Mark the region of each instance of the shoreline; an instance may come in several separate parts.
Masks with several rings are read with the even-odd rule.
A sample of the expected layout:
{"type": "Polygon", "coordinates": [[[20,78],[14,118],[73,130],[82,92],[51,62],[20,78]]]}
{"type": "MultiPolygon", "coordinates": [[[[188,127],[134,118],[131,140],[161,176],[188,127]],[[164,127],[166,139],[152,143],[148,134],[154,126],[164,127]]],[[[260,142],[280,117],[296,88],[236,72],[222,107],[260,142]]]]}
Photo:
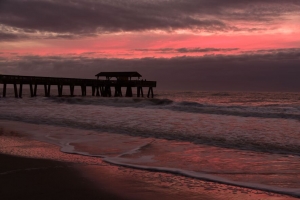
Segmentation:
{"type": "MultiPolygon", "coordinates": [[[[14,128],[0,127],[0,161],[5,164],[0,166],[0,176],[5,178],[0,179],[0,188],[5,188],[8,199],[20,199],[18,198],[8,198],[10,194],[22,195],[22,185],[27,185],[29,179],[32,185],[30,188],[33,192],[29,194],[45,194],[56,195],[51,199],[74,199],[76,193],[78,197],[82,195],[90,199],[151,199],[155,198],[166,199],[243,199],[278,199],[282,200],[297,199],[289,196],[255,190],[199,180],[171,174],[159,172],[152,172],[111,165],[105,162],[100,158],[90,157],[72,154],[67,154],[60,151],[58,146],[30,139],[21,133],[13,131],[14,128]],[[5,177],[8,177],[14,184],[6,184],[5,177]],[[41,181],[36,183],[29,177],[35,177],[41,181]],[[17,165],[20,169],[15,169],[17,165]],[[17,182],[21,186],[16,186],[17,182]],[[67,192],[72,190],[72,194],[67,192]],[[38,170],[29,170],[32,168],[38,170]],[[72,197],[65,195],[74,195],[72,197]],[[55,192],[59,188],[59,192],[55,192]]],[[[31,195],[28,199],[34,199],[31,195]]]]}

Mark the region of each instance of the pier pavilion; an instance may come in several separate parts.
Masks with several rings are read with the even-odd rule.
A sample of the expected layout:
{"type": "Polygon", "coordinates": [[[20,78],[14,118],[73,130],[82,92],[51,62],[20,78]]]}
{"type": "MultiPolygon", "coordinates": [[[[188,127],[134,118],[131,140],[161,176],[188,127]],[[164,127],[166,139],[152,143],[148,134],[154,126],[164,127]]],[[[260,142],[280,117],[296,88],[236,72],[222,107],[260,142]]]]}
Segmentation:
{"type": "Polygon", "coordinates": [[[92,96],[112,97],[112,88],[114,88],[114,97],[123,97],[122,88],[126,88],[125,97],[133,97],[132,87],[137,89],[137,97],[144,97],[143,88],[148,88],[148,92],[147,97],[149,98],[154,96],[153,91],[153,87],[156,87],[156,81],[147,81],[139,78],[143,77],[137,72],[101,72],[96,75],[97,79],[88,79],[68,78],[50,77],[28,76],[10,75],[6,75],[0,74],[0,84],[4,84],[3,85],[2,97],[6,97],[7,85],[13,85],[14,91],[14,96],[17,98],[22,98],[23,89],[23,85],[29,85],[31,98],[37,96],[37,86],[43,86],[45,95],[46,97],[50,97],[51,93],[51,86],[57,86],[57,94],[61,97],[63,92],[63,88],[67,86],[70,92],[70,96],[74,96],[74,87],[78,85],[81,89],[81,96],[86,96],[87,95],[86,91],[87,87],[91,87],[92,91],[92,96]],[[100,77],[104,77],[107,79],[100,79],[100,77]]]}

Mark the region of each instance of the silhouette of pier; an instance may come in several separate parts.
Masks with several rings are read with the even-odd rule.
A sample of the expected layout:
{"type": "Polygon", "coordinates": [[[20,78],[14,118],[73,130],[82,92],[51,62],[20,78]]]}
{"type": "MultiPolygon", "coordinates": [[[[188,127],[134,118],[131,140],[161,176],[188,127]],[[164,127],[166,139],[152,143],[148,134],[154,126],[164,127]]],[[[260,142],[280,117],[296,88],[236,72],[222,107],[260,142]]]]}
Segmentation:
{"type": "Polygon", "coordinates": [[[16,98],[22,98],[23,89],[23,85],[29,85],[31,98],[37,96],[37,87],[41,85],[44,89],[45,97],[50,97],[51,93],[51,87],[57,86],[57,94],[60,98],[63,94],[63,89],[67,87],[70,96],[74,96],[74,88],[79,86],[81,89],[81,96],[85,96],[88,94],[86,92],[88,87],[91,87],[92,91],[92,96],[113,97],[111,96],[119,97],[123,97],[122,88],[126,88],[125,97],[132,97],[133,93],[132,88],[137,88],[137,97],[144,97],[143,88],[148,88],[148,92],[147,97],[149,98],[154,96],[153,91],[153,87],[156,87],[156,81],[147,81],[139,78],[143,77],[139,73],[135,72],[102,72],[96,75],[97,79],[89,79],[67,78],[51,77],[29,76],[10,75],[6,75],[0,74],[0,84],[4,84],[3,85],[2,97],[6,97],[7,85],[13,85],[14,90],[14,94],[16,98]],[[105,80],[98,79],[101,77],[106,77],[105,80]],[[112,93],[112,88],[114,88],[114,96],[112,93]],[[132,80],[132,78],[137,78],[136,80],[132,80]]]}

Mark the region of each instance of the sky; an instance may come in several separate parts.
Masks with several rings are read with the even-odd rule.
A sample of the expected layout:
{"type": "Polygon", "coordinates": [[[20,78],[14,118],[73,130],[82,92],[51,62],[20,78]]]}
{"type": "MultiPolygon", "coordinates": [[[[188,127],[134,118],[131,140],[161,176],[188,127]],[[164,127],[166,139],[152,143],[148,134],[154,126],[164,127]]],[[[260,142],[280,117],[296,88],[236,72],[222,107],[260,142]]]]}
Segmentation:
{"type": "Polygon", "coordinates": [[[84,78],[94,78],[94,75],[102,71],[137,71],[148,80],[156,80],[159,89],[214,91],[285,91],[300,92],[300,0],[142,0],[0,0],[0,74],[8,74],[84,78]]]}

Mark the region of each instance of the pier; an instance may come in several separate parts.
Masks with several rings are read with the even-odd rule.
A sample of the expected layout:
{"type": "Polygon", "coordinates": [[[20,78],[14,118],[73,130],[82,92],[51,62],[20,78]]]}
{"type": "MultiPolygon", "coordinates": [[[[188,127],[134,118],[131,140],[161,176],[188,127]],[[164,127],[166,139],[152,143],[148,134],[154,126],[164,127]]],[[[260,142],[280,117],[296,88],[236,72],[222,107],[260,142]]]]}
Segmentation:
{"type": "Polygon", "coordinates": [[[125,97],[133,97],[133,88],[136,88],[136,93],[137,97],[144,97],[144,88],[148,88],[147,98],[153,98],[153,88],[156,87],[156,81],[147,81],[139,78],[143,77],[137,72],[101,72],[96,75],[97,79],[88,79],[68,78],[50,77],[28,76],[10,75],[6,75],[0,74],[0,84],[4,84],[3,85],[2,97],[6,97],[7,85],[13,85],[14,93],[15,98],[22,98],[23,88],[24,85],[29,85],[31,98],[37,96],[37,87],[42,86],[44,90],[45,97],[50,97],[51,93],[51,88],[55,86],[57,87],[57,96],[61,97],[63,93],[64,88],[68,87],[69,92],[69,96],[74,96],[74,89],[76,86],[81,88],[81,96],[85,96],[88,94],[86,92],[88,87],[91,87],[92,92],[92,96],[113,97],[123,97],[122,88],[126,88],[125,97]],[[114,94],[112,94],[112,87],[114,90],[114,94]],[[100,79],[100,77],[105,77],[105,79],[100,79]],[[131,79],[136,78],[135,81],[131,79]]]}

